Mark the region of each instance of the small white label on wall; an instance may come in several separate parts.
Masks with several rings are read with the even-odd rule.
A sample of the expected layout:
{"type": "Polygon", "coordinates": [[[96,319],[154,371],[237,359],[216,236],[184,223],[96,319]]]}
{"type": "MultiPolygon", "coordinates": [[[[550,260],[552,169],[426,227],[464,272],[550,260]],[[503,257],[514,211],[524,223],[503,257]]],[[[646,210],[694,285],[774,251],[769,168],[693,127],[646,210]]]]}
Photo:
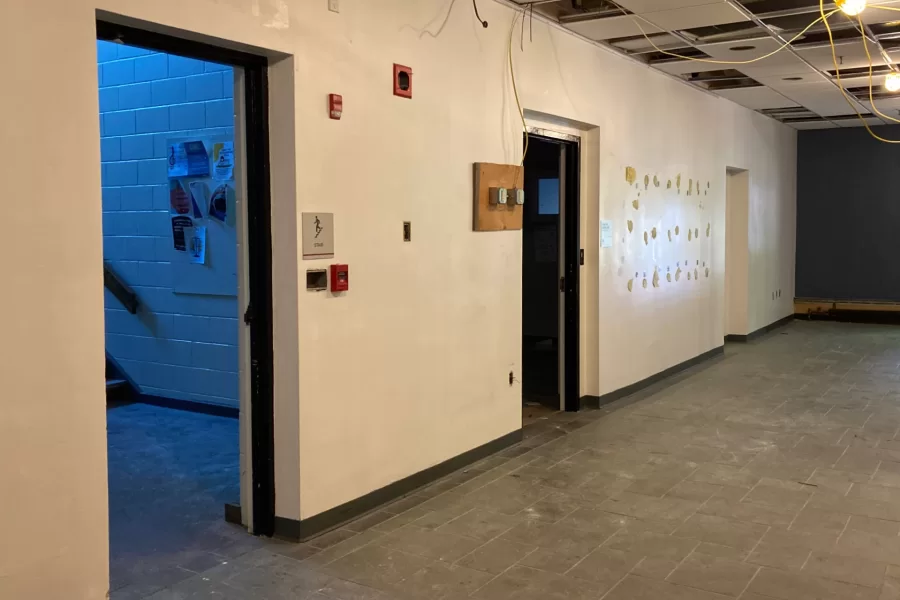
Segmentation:
{"type": "Polygon", "coordinates": [[[613,244],[613,222],[610,220],[601,220],[601,248],[610,248],[613,244]]]}

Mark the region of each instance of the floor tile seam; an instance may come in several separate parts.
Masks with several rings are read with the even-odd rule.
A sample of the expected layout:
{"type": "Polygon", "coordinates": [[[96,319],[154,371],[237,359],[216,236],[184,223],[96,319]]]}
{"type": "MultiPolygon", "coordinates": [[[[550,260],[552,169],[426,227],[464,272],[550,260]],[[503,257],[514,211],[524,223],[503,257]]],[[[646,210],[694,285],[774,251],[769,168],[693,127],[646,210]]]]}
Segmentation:
{"type": "Polygon", "coordinates": [[[677,569],[683,565],[688,558],[694,554],[698,547],[704,543],[701,539],[692,549],[691,551],[684,556],[672,570],[668,573],[664,579],[664,581],[668,581],[668,577],[672,575],[677,569]]]}
{"type": "Polygon", "coordinates": [[[603,541],[583,557],[576,562],[573,566],[566,570],[563,574],[564,576],[568,576],[569,573],[589,557],[595,553],[600,551],[603,546],[614,536],[626,527],[622,527],[607,536],[603,541]]]}
{"type": "MultiPolygon", "coordinates": [[[[538,546],[533,549],[520,559],[501,571],[483,584],[483,585],[470,592],[469,596],[474,598],[477,593],[491,583],[504,575],[514,567],[519,566],[526,567],[520,563],[540,549],[538,546]]],[[[531,568],[530,566],[525,568],[531,568]]]]}
{"type": "Polygon", "coordinates": [[[742,598],[749,588],[752,583],[761,571],[763,567],[758,565],[756,571],[747,583],[742,591],[737,596],[738,599],[742,598]]]}

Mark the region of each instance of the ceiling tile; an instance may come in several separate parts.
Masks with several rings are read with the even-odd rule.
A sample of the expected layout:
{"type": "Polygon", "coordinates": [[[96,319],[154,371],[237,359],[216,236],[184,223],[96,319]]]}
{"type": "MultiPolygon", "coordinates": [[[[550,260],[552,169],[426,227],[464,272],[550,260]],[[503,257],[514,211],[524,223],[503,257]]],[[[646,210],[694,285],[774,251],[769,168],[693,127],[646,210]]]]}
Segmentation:
{"type": "Polygon", "coordinates": [[[665,30],[677,30],[747,21],[746,17],[728,3],[720,3],[658,11],[654,12],[642,13],[643,18],[665,30]]]}
{"type": "MultiPolygon", "coordinates": [[[[843,119],[832,121],[837,125],[842,128],[862,127],[862,121],[858,118],[846,120],[843,119]]],[[[884,125],[884,122],[878,118],[865,118],[865,122],[870,126],[879,126],[884,125]]]]}
{"type": "Polygon", "coordinates": [[[667,73],[678,75],[689,73],[698,73],[711,71],[715,71],[728,68],[727,66],[718,64],[683,60],[674,60],[676,61],[661,63],[654,63],[654,68],[667,73]]]}
{"type": "Polygon", "coordinates": [[[788,123],[789,126],[799,130],[826,129],[833,129],[839,127],[836,125],[828,121],[824,121],[820,122],[810,122],[788,123]]]}
{"type": "Polygon", "coordinates": [[[799,105],[796,102],[771,89],[764,87],[740,88],[715,92],[719,95],[745,107],[756,110],[771,108],[776,108],[795,107],[799,105]]]}
{"type": "Polygon", "coordinates": [[[710,6],[726,4],[725,0],[621,0],[617,3],[630,11],[639,14],[677,9],[704,6],[710,6]]]}
{"type": "MultiPolygon", "coordinates": [[[[641,36],[641,29],[637,26],[635,17],[624,16],[618,17],[612,17],[567,23],[563,25],[568,29],[591,40],[599,41],[622,37],[641,36]]],[[[642,21],[641,26],[647,34],[661,32],[659,28],[642,21]]]]}

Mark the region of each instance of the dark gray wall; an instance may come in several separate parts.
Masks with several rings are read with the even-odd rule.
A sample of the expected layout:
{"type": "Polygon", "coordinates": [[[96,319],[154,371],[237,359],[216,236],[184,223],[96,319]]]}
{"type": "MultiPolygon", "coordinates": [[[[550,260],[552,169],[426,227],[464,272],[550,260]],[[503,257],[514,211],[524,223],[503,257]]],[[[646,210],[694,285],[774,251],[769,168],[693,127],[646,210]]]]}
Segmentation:
{"type": "MultiPolygon", "coordinates": [[[[873,139],[863,127],[841,129],[800,131],[798,142],[798,169],[796,283],[796,297],[853,300],[883,300],[900,301],[900,144],[887,144],[873,139]]],[[[900,140],[900,126],[872,128],[882,137],[900,140]]]]}

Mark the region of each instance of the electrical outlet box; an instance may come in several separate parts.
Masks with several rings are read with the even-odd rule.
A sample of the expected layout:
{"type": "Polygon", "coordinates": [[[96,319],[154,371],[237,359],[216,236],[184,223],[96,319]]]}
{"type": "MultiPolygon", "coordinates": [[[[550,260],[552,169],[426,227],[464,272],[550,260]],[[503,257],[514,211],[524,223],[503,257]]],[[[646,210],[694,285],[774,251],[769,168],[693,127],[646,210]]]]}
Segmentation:
{"type": "Polygon", "coordinates": [[[523,189],[519,188],[514,188],[512,191],[512,200],[515,204],[520,206],[525,204],[525,194],[523,189]]]}
{"type": "Polygon", "coordinates": [[[340,0],[328,0],[328,7],[329,11],[337,13],[341,12],[340,11],[340,0]]]}
{"type": "Polygon", "coordinates": [[[508,204],[508,189],[501,187],[494,188],[489,188],[489,195],[490,203],[496,205],[502,205],[504,206],[508,204]]]}

